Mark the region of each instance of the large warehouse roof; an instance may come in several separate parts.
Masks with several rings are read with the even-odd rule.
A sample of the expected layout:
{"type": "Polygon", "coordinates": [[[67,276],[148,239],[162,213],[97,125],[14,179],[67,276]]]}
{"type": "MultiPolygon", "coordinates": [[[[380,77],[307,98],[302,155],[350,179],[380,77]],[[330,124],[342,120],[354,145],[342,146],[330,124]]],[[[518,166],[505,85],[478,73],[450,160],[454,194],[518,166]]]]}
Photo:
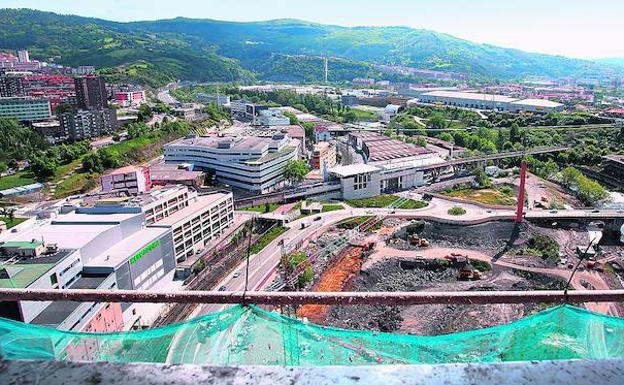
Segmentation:
{"type": "Polygon", "coordinates": [[[545,99],[526,99],[522,100],[518,100],[513,102],[511,102],[511,104],[523,106],[530,106],[550,108],[556,108],[562,106],[562,104],[545,99]]]}
{"type": "Polygon", "coordinates": [[[464,99],[482,101],[494,102],[509,103],[517,100],[517,99],[502,95],[488,94],[468,92],[444,91],[434,91],[432,92],[424,93],[423,96],[427,96],[449,98],[464,99]]]}

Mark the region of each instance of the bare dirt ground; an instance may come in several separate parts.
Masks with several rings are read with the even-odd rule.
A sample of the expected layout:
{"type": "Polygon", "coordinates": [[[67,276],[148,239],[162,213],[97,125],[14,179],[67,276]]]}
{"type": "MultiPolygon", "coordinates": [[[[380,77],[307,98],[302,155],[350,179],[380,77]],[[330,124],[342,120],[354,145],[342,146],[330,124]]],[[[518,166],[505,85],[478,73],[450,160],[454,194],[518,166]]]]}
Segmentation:
{"type": "MultiPolygon", "coordinates": [[[[556,205],[563,205],[574,208],[584,206],[579,200],[561,187],[555,183],[546,180],[532,173],[527,173],[526,186],[526,192],[529,204],[529,209],[540,209],[539,204],[549,208],[553,202],[556,205]],[[538,206],[535,202],[539,202],[538,206]]],[[[519,176],[502,180],[515,186],[519,186],[519,176]]]]}
{"type": "MultiPolygon", "coordinates": [[[[381,229],[367,238],[377,240],[376,248],[365,259],[358,275],[350,274],[348,281],[343,281],[342,290],[365,291],[415,291],[518,290],[563,289],[571,274],[570,264],[578,261],[575,251],[577,245],[587,244],[589,235],[585,230],[541,227],[524,223],[514,234],[514,223],[502,221],[472,226],[457,226],[425,222],[419,235],[429,241],[430,247],[411,246],[405,239],[404,226],[414,222],[398,219],[387,219],[381,229]],[[433,262],[452,253],[459,253],[475,260],[485,261],[491,264],[491,268],[481,280],[473,281],[458,280],[458,271],[455,267],[440,270],[425,268],[405,268],[401,261],[427,260],[433,262]],[[565,263],[549,261],[534,255],[515,255],[514,251],[524,246],[536,234],[551,236],[560,246],[565,263]]],[[[322,316],[317,321],[328,325],[365,330],[396,331],[426,335],[435,335],[505,324],[543,309],[546,305],[530,304],[503,304],[499,305],[435,305],[404,307],[384,306],[333,307],[323,309],[322,316]]],[[[571,283],[572,289],[604,289],[624,287],[624,246],[605,246],[598,260],[604,268],[601,272],[586,269],[584,262],[571,283]]],[[[607,314],[618,315],[621,311],[620,304],[600,303],[583,304],[589,309],[607,314]]],[[[314,317],[313,312],[306,315],[314,317]]]]}
{"type": "MultiPolygon", "coordinates": [[[[543,306],[532,304],[506,305],[438,305],[412,306],[401,308],[385,306],[332,307],[327,319],[328,325],[358,329],[369,329],[385,331],[397,331],[422,335],[438,335],[504,324],[543,309],[543,306]]],[[[351,289],[357,291],[451,291],[561,289],[565,281],[533,273],[517,272],[510,268],[494,266],[481,281],[458,281],[457,276],[458,271],[452,267],[438,271],[420,268],[402,268],[400,258],[380,261],[361,273],[354,281],[351,289]]]]}

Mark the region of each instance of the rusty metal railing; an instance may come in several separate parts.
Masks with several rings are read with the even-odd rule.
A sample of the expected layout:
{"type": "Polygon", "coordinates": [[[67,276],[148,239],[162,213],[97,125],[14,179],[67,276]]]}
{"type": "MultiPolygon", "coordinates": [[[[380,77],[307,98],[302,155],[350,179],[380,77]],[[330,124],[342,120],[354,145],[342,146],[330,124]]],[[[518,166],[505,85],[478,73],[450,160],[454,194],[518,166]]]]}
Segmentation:
{"type": "Polygon", "coordinates": [[[472,291],[450,292],[284,292],[269,292],[259,291],[245,292],[199,291],[158,292],[131,290],[84,290],[26,289],[0,289],[0,301],[59,301],[92,302],[178,303],[284,305],[307,304],[340,305],[371,305],[380,304],[404,306],[409,305],[442,304],[492,304],[515,303],[551,303],[620,302],[624,301],[624,290],[587,290],[571,291],[566,294],[564,291],[472,291]]]}

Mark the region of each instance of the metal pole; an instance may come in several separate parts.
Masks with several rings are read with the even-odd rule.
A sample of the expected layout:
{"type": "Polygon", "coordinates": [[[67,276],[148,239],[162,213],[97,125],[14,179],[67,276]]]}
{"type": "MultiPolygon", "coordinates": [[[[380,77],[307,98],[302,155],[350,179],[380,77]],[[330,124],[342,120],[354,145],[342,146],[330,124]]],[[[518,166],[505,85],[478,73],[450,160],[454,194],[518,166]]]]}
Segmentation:
{"type": "Polygon", "coordinates": [[[525,186],[526,178],[527,164],[526,160],[522,160],[521,164],[520,177],[520,181],[518,193],[518,198],[515,222],[519,224],[523,222],[523,215],[525,200],[525,186]]]}
{"type": "Polygon", "coordinates": [[[255,219],[255,217],[252,217],[251,222],[250,231],[249,229],[248,246],[246,255],[245,276],[245,284],[244,289],[245,293],[248,289],[249,279],[249,263],[251,246],[251,242],[254,229],[255,219]]]}
{"type": "Polygon", "coordinates": [[[514,303],[547,303],[618,302],[624,301],[624,290],[577,290],[566,293],[562,290],[554,291],[498,291],[428,292],[267,292],[253,291],[243,292],[203,291],[159,292],[133,290],[29,289],[0,289],[0,301],[52,301],[164,303],[238,304],[243,303],[277,305],[308,304],[341,305],[370,305],[381,304],[405,306],[410,305],[441,304],[491,304],[514,303]]]}

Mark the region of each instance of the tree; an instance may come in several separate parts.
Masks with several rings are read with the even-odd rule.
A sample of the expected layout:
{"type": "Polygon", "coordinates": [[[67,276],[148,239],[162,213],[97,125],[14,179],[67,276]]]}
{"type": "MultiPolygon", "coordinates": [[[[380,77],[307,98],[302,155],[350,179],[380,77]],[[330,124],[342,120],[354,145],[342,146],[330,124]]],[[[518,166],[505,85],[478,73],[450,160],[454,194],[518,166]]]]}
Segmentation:
{"type": "Polygon", "coordinates": [[[289,118],[291,126],[292,125],[299,125],[300,123],[296,115],[290,112],[286,111],[285,113],[284,111],[284,116],[289,118]]]}
{"type": "Polygon", "coordinates": [[[443,140],[447,142],[454,143],[454,139],[452,135],[446,132],[444,132],[439,135],[439,139],[443,140]]]}
{"type": "Polygon", "coordinates": [[[34,175],[39,179],[43,180],[53,176],[56,170],[57,166],[56,159],[49,157],[42,153],[31,158],[30,163],[30,168],[34,175]]]}
{"type": "Polygon", "coordinates": [[[137,120],[140,122],[147,122],[153,115],[152,110],[148,104],[144,103],[140,105],[137,116],[137,120]]]}
{"type": "Polygon", "coordinates": [[[491,186],[491,182],[490,177],[486,174],[484,170],[480,168],[479,168],[474,171],[475,176],[475,180],[479,187],[482,188],[486,188],[491,186]]]}
{"type": "Polygon", "coordinates": [[[309,168],[306,162],[302,160],[296,160],[292,159],[294,160],[289,160],[284,168],[284,176],[291,184],[297,182],[301,181],[306,176],[309,171],[309,168]]]}
{"type": "Polygon", "coordinates": [[[510,128],[509,141],[513,143],[517,143],[521,142],[522,138],[522,133],[520,127],[517,123],[514,122],[511,126],[510,128]]]}
{"type": "Polygon", "coordinates": [[[83,168],[86,172],[101,173],[104,169],[104,168],[97,152],[95,153],[88,154],[82,159],[83,168]]]}
{"type": "Polygon", "coordinates": [[[435,112],[429,117],[428,124],[430,128],[437,129],[441,129],[446,128],[446,120],[443,114],[438,112],[435,112]]]}

